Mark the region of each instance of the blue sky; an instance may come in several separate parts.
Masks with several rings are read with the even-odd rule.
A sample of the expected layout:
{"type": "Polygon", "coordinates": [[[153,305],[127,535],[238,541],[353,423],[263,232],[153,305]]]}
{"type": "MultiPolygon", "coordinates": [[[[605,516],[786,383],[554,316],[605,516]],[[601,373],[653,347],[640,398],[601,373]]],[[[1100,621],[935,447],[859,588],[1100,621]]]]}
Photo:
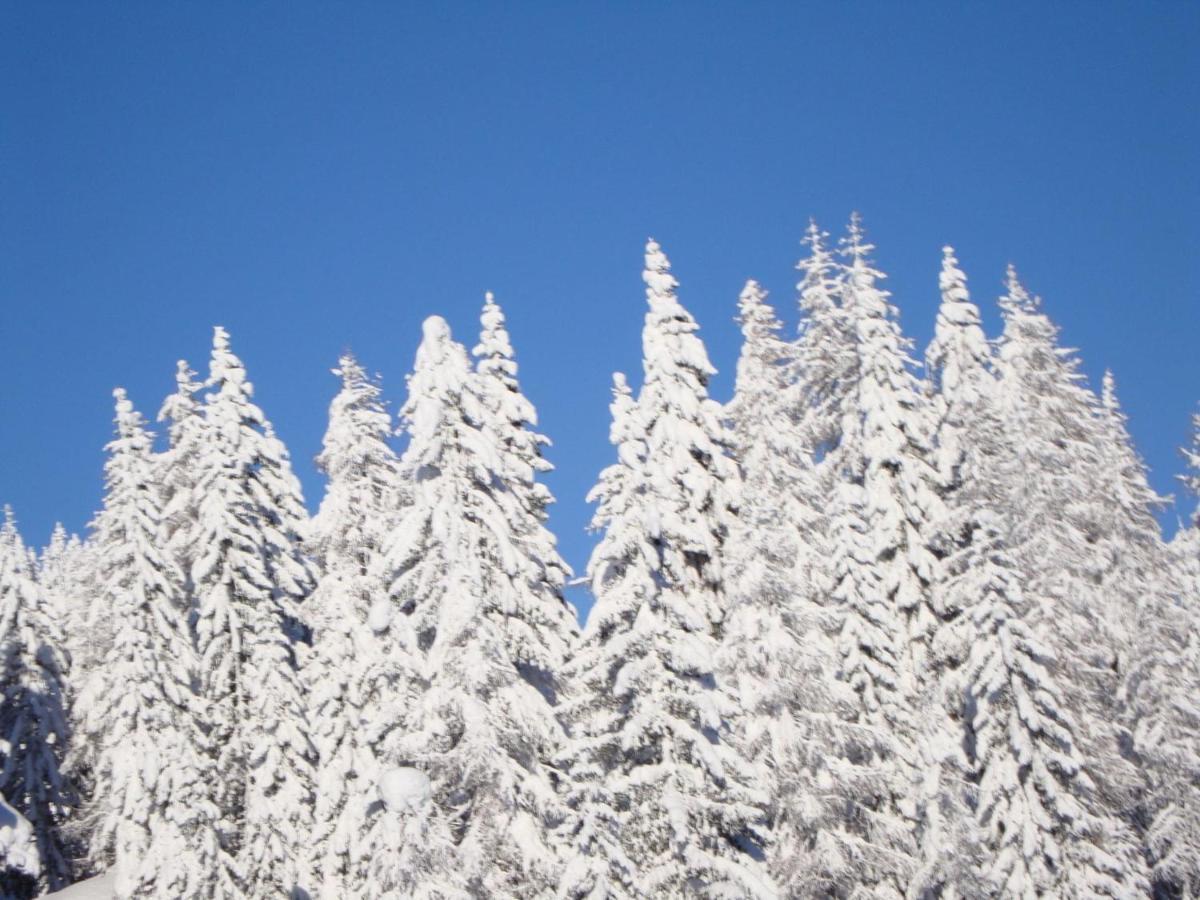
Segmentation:
{"type": "Polygon", "coordinates": [[[591,544],[583,495],[612,456],[607,440],[610,371],[640,371],[641,247],[651,233],[664,244],[720,373],[714,394],[727,398],[737,352],[734,300],[745,277],[761,280],[791,326],[798,241],[810,215],[836,234],[853,208],[862,211],[908,333],[924,345],[934,319],[940,246],[952,241],[990,322],[1005,263],[1014,260],[1095,377],[1111,366],[1157,488],[1170,492],[1200,393],[1196,249],[1200,244],[1200,53],[1200,3],[911,3],[111,4],[7,2],[0,13],[0,336],[0,501],[13,504],[29,541],[43,544],[56,518],[79,531],[98,505],[113,386],[124,385],[143,412],[155,413],[181,355],[204,368],[212,324],[228,326],[266,410],[289,445],[312,506],[323,488],[312,466],[336,383],[328,371],[343,348],[353,348],[398,405],[424,316],[444,314],[460,339],[473,340],[484,290],[494,290],[508,314],[525,386],[554,442],[555,527],[568,560],[581,569],[591,544]]]}

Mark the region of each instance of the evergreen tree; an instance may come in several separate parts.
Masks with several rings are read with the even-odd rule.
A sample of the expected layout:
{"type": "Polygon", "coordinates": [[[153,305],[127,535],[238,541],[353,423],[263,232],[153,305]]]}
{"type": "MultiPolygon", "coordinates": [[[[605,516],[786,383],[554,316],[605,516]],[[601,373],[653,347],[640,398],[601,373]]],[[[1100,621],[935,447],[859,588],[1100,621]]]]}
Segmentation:
{"type": "Polygon", "coordinates": [[[480,425],[498,451],[500,469],[493,487],[512,495],[513,502],[504,506],[513,545],[517,553],[516,572],[509,572],[514,589],[506,600],[505,623],[508,636],[508,651],[526,677],[553,698],[558,693],[557,675],[579,632],[575,615],[562,593],[571,571],[558,552],[555,539],[546,526],[547,510],[553,499],[547,487],[534,479],[554,467],[541,454],[550,441],[536,431],[537,415],[532,403],[521,393],[514,354],[503,312],[489,292],[482,311],[480,340],[474,351],[483,418],[480,425]]]}
{"type": "Polygon", "coordinates": [[[1092,786],[1074,741],[1072,717],[1053,674],[1053,654],[1025,619],[1030,608],[1021,591],[1022,578],[1007,554],[1000,536],[1001,521],[981,511],[975,517],[976,532],[964,551],[969,557],[960,567],[967,575],[956,583],[959,604],[967,609],[974,636],[965,670],[972,711],[971,742],[978,781],[977,816],[986,854],[980,873],[1004,897],[1127,897],[1146,892],[1147,885],[1133,872],[1104,820],[1089,811],[1092,786]]]}
{"type": "MultiPolygon", "coordinates": [[[[1162,591],[1148,591],[1138,610],[1138,621],[1124,691],[1133,724],[1133,740],[1145,782],[1140,811],[1154,884],[1160,896],[1200,897],[1200,708],[1195,700],[1200,684],[1200,639],[1197,635],[1196,617],[1200,602],[1200,517],[1193,516],[1181,529],[1167,551],[1172,576],[1166,597],[1162,591]]],[[[1200,496],[1200,416],[1196,416],[1193,448],[1183,451],[1191,473],[1182,479],[1191,494],[1200,496]]],[[[1129,587],[1162,587],[1163,572],[1149,573],[1147,581],[1129,587]]]]}
{"type": "Polygon", "coordinates": [[[932,458],[938,477],[940,519],[932,521],[940,557],[930,589],[940,629],[930,660],[922,703],[924,764],[922,832],[923,869],[917,880],[928,886],[941,885],[944,893],[969,895],[978,889],[978,835],[973,827],[971,771],[966,753],[968,726],[965,704],[968,700],[961,672],[973,627],[963,609],[973,606],[983,586],[972,566],[981,560],[970,552],[970,540],[983,533],[978,522],[993,515],[998,488],[1012,476],[1000,412],[993,350],[983,331],[979,311],[969,295],[966,279],[950,246],[944,247],[939,283],[941,298],[934,335],[926,351],[924,384],[932,426],[932,458]]]}
{"type": "Polygon", "coordinates": [[[303,672],[313,741],[320,759],[315,794],[313,838],[321,897],[368,895],[374,857],[390,853],[391,845],[379,843],[373,821],[374,792],[380,776],[379,741],[402,720],[409,699],[405,693],[414,665],[393,631],[381,575],[381,555],[388,524],[396,516],[397,460],[388,443],[392,421],[380,397],[381,391],[351,355],[343,355],[335,372],[343,384],[330,406],[329,424],[317,465],[328,477],[327,491],[308,533],[308,544],[322,571],[308,605],[314,646],[303,672]]]}
{"type": "Polygon", "coordinates": [[[871,250],[856,216],[843,243],[844,267],[838,299],[850,347],[837,351],[850,357],[850,366],[835,382],[837,391],[828,401],[839,423],[822,461],[831,480],[829,569],[832,583],[831,598],[840,621],[838,675],[858,696],[852,721],[861,730],[860,746],[851,758],[868,763],[886,783],[874,804],[852,807],[848,817],[862,842],[857,868],[860,885],[880,896],[901,896],[915,872],[917,846],[919,747],[917,701],[929,680],[939,623],[929,588],[935,566],[931,523],[940,517],[934,470],[926,461],[929,422],[909,355],[909,343],[901,334],[888,295],[876,284],[883,276],[868,260],[871,250]]]}
{"type": "Polygon", "coordinates": [[[605,532],[588,565],[595,601],[580,650],[570,668],[578,693],[571,703],[574,838],[581,852],[609,856],[571,865],[560,891],[567,896],[772,896],[773,890],[752,855],[765,799],[745,782],[751,767],[723,734],[734,704],[714,673],[725,606],[723,555],[738,480],[719,406],[708,397],[707,384],[713,372],[693,319],[676,298],[677,283],[657,242],[647,243],[644,278],[649,306],[643,332],[644,382],[634,405],[617,379],[613,437],[618,446],[618,463],[606,470],[591,497],[600,503],[592,524],[605,532]],[[606,848],[617,842],[621,851],[610,854],[606,848]]]}
{"type": "Polygon", "coordinates": [[[812,506],[816,491],[814,463],[795,412],[791,378],[794,374],[794,348],[779,338],[780,324],[760,287],[751,280],[738,298],[743,340],[733,400],[725,407],[742,482],[738,515],[731,528],[726,554],[727,591],[730,609],[721,649],[721,674],[732,689],[739,708],[735,734],[740,751],[753,763],[755,776],[768,798],[769,869],[786,896],[827,896],[850,877],[848,861],[854,857],[837,817],[856,785],[845,781],[842,770],[829,762],[850,752],[850,738],[839,722],[838,691],[830,681],[835,654],[811,575],[818,568],[811,557],[818,513],[812,506]]]}
{"type": "Polygon", "coordinates": [[[163,538],[170,553],[185,576],[184,595],[179,599],[190,608],[195,600],[191,595],[190,571],[197,552],[196,543],[200,536],[197,485],[207,438],[204,413],[200,393],[204,385],[196,380],[196,374],[185,360],[178,360],[176,370],[176,390],[164,400],[157,421],[167,423],[169,446],[159,457],[156,478],[162,497],[163,538]]]}
{"type": "Polygon", "coordinates": [[[195,663],[186,621],[178,599],[183,577],[162,548],[161,498],[154,477],[150,435],[122,389],[116,390],[116,437],[108,446],[104,511],[96,538],[99,560],[100,604],[116,624],[114,640],[81,694],[79,706],[85,713],[80,739],[95,745],[95,795],[90,808],[91,857],[103,868],[116,865],[118,897],[199,897],[228,894],[229,869],[216,832],[218,811],[210,795],[218,776],[206,753],[198,702],[191,689],[195,663]]]}
{"type": "MultiPolygon", "coordinates": [[[[553,692],[527,672],[524,659],[512,653],[512,635],[537,633],[537,623],[550,620],[555,611],[541,608],[526,582],[528,567],[512,522],[521,515],[518,497],[504,484],[511,465],[490,426],[486,394],[469,366],[465,348],[453,341],[444,319],[427,318],[402,417],[410,442],[400,467],[409,478],[412,497],[385,549],[390,598],[414,636],[423,665],[424,689],[389,748],[391,764],[420,768],[432,778],[434,802],[451,819],[457,843],[455,857],[441,862],[440,872],[463,876],[475,896],[542,896],[555,883],[559,862],[550,834],[562,816],[551,762],[560,750],[562,737],[552,703],[553,692]]],[[[542,590],[543,604],[561,601],[542,590]]]]}
{"type": "Polygon", "coordinates": [[[1115,610],[1105,597],[1103,547],[1109,501],[1104,497],[1108,446],[1100,404],[1084,383],[1077,355],[1058,345],[1058,330],[1039,307],[1039,301],[1027,293],[1010,266],[1001,307],[1005,323],[999,354],[1001,410],[1013,457],[1007,464],[1007,488],[1001,506],[1009,518],[1005,531],[1016,562],[1026,578],[1026,594],[1037,600],[1028,613],[1031,626],[1042,626],[1057,655],[1056,674],[1069,706],[1076,714],[1074,739],[1094,784],[1094,811],[1110,834],[1109,852],[1136,870],[1141,868],[1136,838],[1123,820],[1137,785],[1137,772],[1122,752],[1122,711],[1119,706],[1121,649],[1129,645],[1128,623],[1136,610],[1115,610]]]}
{"type": "Polygon", "coordinates": [[[197,479],[198,539],[191,577],[196,599],[196,630],[201,694],[207,705],[211,741],[222,778],[219,800],[224,848],[236,857],[244,891],[253,896],[287,894],[304,886],[314,751],[310,741],[297,661],[298,603],[310,587],[310,573],[298,547],[304,513],[301,496],[284,448],[255,404],[243,365],[229,348],[228,334],[219,326],[215,331],[205,418],[205,438],[197,479]]]}
{"type": "Polygon", "coordinates": [[[70,884],[73,849],[64,831],[76,801],[72,786],[64,775],[62,757],[70,737],[67,719],[60,649],[62,639],[50,603],[35,580],[34,558],[22,541],[10,509],[6,507],[0,529],[0,739],[0,792],[31,825],[40,863],[38,886],[52,892],[70,884]]]}

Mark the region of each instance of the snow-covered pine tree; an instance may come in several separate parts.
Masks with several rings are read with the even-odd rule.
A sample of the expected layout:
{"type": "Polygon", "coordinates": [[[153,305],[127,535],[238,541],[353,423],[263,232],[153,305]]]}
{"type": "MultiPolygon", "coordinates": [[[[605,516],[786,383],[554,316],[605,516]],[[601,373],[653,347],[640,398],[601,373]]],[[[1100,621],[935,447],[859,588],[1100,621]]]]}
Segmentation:
{"type": "MultiPolygon", "coordinates": [[[[38,581],[50,604],[64,638],[61,659],[65,679],[69,687],[68,694],[73,700],[82,686],[84,663],[88,653],[87,609],[93,590],[95,563],[93,550],[75,534],[69,534],[61,523],[55,524],[49,544],[43,550],[39,558],[38,581]]],[[[72,727],[76,720],[72,711],[72,727]]]]}
{"type": "Polygon", "coordinates": [[[748,783],[752,767],[725,735],[733,700],[716,678],[716,659],[725,609],[723,554],[736,494],[737,471],[728,453],[730,439],[717,404],[708,397],[707,386],[713,372],[694,320],[676,298],[677,283],[657,242],[647,242],[644,278],[649,306],[643,332],[644,382],[635,404],[617,378],[613,430],[619,463],[606,469],[590,498],[600,503],[592,526],[605,532],[588,565],[595,602],[580,649],[568,669],[576,685],[570,706],[573,839],[585,858],[569,865],[559,891],[566,897],[641,896],[773,897],[775,891],[753,853],[766,799],[748,783]]]}
{"type": "Polygon", "coordinates": [[[1109,501],[1100,495],[1108,478],[1103,448],[1111,443],[1105,436],[1099,401],[1084,383],[1077,354],[1058,344],[1058,330],[1020,283],[1011,266],[1000,303],[1005,325],[998,356],[1000,407],[1013,456],[1005,465],[1007,490],[999,508],[1007,514],[1006,538],[1018,567],[1026,577],[1025,592],[1033,601],[1028,613],[1030,625],[1041,627],[1056,653],[1055,675],[1076,717],[1074,739],[1094,785],[1093,811],[1109,836],[1108,852],[1134,869],[1141,868],[1137,838],[1123,820],[1138,785],[1136,769],[1122,752],[1122,712],[1119,705],[1121,648],[1128,646],[1132,608],[1117,614],[1105,599],[1101,540],[1109,501]]]}
{"type": "Polygon", "coordinates": [[[73,849],[64,829],[75,804],[75,794],[63,771],[63,755],[70,739],[60,659],[61,634],[48,599],[35,580],[35,559],[23,543],[10,508],[5,507],[0,532],[0,737],[0,791],[31,825],[40,861],[39,887],[54,892],[71,882],[73,849]]]}
{"type": "Polygon", "coordinates": [[[552,761],[561,749],[562,736],[547,685],[529,680],[524,657],[513,654],[511,634],[536,635],[540,623],[552,621],[557,612],[537,606],[562,602],[553,592],[527,585],[528,561],[512,523],[519,520],[518,495],[505,486],[513,465],[498,442],[480,379],[471,372],[465,348],[452,340],[448,326],[439,316],[426,319],[402,419],[410,441],[400,463],[413,497],[385,546],[389,595],[422,654],[427,687],[387,749],[390,765],[419,768],[431,777],[434,803],[452,819],[457,845],[454,857],[440,862],[441,872],[463,876],[475,896],[546,896],[557,880],[559,862],[551,835],[562,816],[552,761]]]}
{"type": "MultiPolygon", "coordinates": [[[[1140,812],[1153,883],[1159,896],[1186,898],[1200,896],[1200,703],[1200,639],[1196,623],[1200,602],[1200,516],[1193,515],[1181,528],[1167,550],[1172,575],[1168,597],[1154,590],[1140,606],[1124,690],[1133,726],[1133,740],[1145,783],[1140,812]]],[[[1194,418],[1194,445],[1183,452],[1191,473],[1181,479],[1191,495],[1200,497],[1200,414],[1194,418]]],[[[1146,585],[1152,587],[1162,585],[1163,575],[1160,571],[1146,585]]]]}
{"type": "Polygon", "coordinates": [[[384,539],[395,516],[398,491],[397,460],[389,444],[392,423],[377,386],[351,354],[344,354],[334,372],[342,386],[330,405],[329,423],[317,464],[328,478],[326,493],[308,531],[308,545],[321,570],[307,607],[314,643],[302,673],[307,692],[311,734],[318,756],[312,839],[319,897],[371,896],[372,867],[393,850],[390,842],[380,842],[381,813],[374,799],[381,771],[378,761],[380,739],[403,722],[416,667],[405,641],[397,640],[385,595],[381,558],[384,539]],[[385,615],[373,615],[377,606],[385,615]]]}
{"type": "Polygon", "coordinates": [[[205,447],[206,436],[204,411],[200,396],[203,385],[185,359],[176,363],[176,390],[163,401],[157,421],[167,423],[168,447],[159,457],[156,478],[162,497],[163,536],[168,550],[185,577],[184,592],[180,599],[190,610],[194,599],[191,595],[190,572],[197,550],[199,513],[196,486],[200,471],[200,459],[205,447]]]}
{"type": "MultiPolygon", "coordinates": [[[[829,236],[811,220],[803,241],[810,253],[795,266],[802,274],[797,290],[801,321],[794,352],[796,412],[803,436],[819,460],[836,444],[842,427],[841,399],[856,368],[855,338],[852,321],[841,305],[841,270],[827,244],[829,236]]],[[[829,467],[818,467],[818,473],[829,479],[829,467]]]]}
{"type": "Polygon", "coordinates": [[[221,780],[221,831],[226,850],[235,855],[244,891],[252,896],[284,896],[305,884],[314,753],[311,743],[297,662],[298,603],[309,590],[311,575],[300,550],[299,531],[305,516],[300,491],[285,450],[252,398],[252,388],[241,362],[230,350],[227,331],[216,327],[205,411],[205,441],[198,463],[198,535],[192,572],[201,694],[207,705],[209,734],[221,780]]]}
{"type": "MultiPolygon", "coordinates": [[[[1023,579],[1003,544],[1003,520],[980,509],[972,518],[975,532],[960,552],[966,557],[956,568],[965,574],[953,584],[954,600],[970,619],[973,635],[965,670],[971,720],[971,745],[978,786],[976,814],[985,853],[978,872],[999,896],[1019,898],[1058,897],[1129,897],[1146,894],[1148,886],[1138,871],[1133,871],[1104,819],[1091,813],[1093,789],[1073,736],[1073,717],[1053,672],[1053,653],[1026,619],[1032,607],[1021,589],[1023,579]]],[[[981,888],[966,896],[980,896],[981,888]]]]}
{"type": "Polygon", "coordinates": [[[736,698],[735,738],[742,754],[755,766],[754,776],[768,798],[768,868],[785,896],[827,896],[848,878],[846,862],[854,853],[845,847],[839,816],[854,785],[844,782],[840,768],[828,763],[850,752],[836,702],[847,699],[831,680],[835,657],[814,575],[819,513],[813,507],[817,491],[814,461],[796,414],[793,396],[794,346],[779,338],[780,324],[760,287],[751,280],[739,296],[739,320],[743,337],[733,400],[726,406],[735,457],[742,475],[739,507],[726,544],[726,587],[729,609],[720,652],[721,674],[736,698]]]}
{"type": "Polygon", "coordinates": [[[928,419],[909,355],[909,341],[902,336],[888,294],[876,284],[884,275],[873,267],[859,218],[854,216],[843,244],[844,266],[837,299],[846,324],[839,330],[851,346],[829,350],[832,360],[848,354],[851,362],[833,384],[836,390],[826,401],[836,420],[822,460],[831,490],[828,561],[832,603],[840,622],[838,638],[838,676],[858,695],[852,721],[860,730],[860,746],[851,758],[868,766],[887,782],[870,807],[851,806],[848,817],[861,841],[854,867],[857,890],[872,890],[879,896],[902,896],[916,871],[918,842],[918,701],[927,682],[939,624],[929,589],[935,566],[932,522],[940,518],[935,474],[927,459],[928,419]]]}
{"type": "Polygon", "coordinates": [[[230,896],[236,892],[228,859],[224,856],[216,826],[219,812],[211,795],[219,777],[206,748],[199,702],[192,689],[195,660],[185,612],[179,600],[183,578],[164,548],[160,495],[150,437],[123,389],[116,389],[116,437],[107,447],[105,508],[95,538],[100,568],[98,574],[99,605],[116,625],[112,642],[78,698],[84,721],[77,739],[94,745],[94,796],[88,810],[91,858],[99,868],[117,867],[117,897],[160,898],[230,896]]]}
{"type": "Polygon", "coordinates": [[[549,439],[537,432],[537,411],[520,389],[517,367],[503,312],[491,293],[487,293],[481,316],[481,335],[473,352],[484,417],[480,425],[498,451],[501,470],[495,488],[512,495],[514,503],[505,506],[511,539],[518,554],[517,571],[510,574],[514,589],[505,602],[512,607],[504,611],[510,653],[525,677],[555,698],[559,688],[557,680],[568,652],[578,637],[578,619],[562,593],[571,571],[558,552],[554,535],[546,528],[547,510],[553,499],[547,487],[535,478],[554,468],[542,455],[542,448],[549,445],[549,439]]]}
{"type": "Polygon", "coordinates": [[[932,425],[931,457],[938,476],[941,519],[931,521],[940,555],[930,590],[941,628],[930,658],[922,704],[923,758],[922,872],[917,880],[928,887],[941,885],[944,892],[970,895],[977,888],[978,845],[971,808],[971,772],[965,750],[967,697],[961,671],[970,639],[971,622],[963,613],[963,602],[973,606],[979,582],[969,566],[980,561],[968,551],[971,539],[981,533],[977,523],[978,516],[991,517],[999,486],[1014,473],[1004,470],[1010,458],[999,412],[997,379],[992,347],[982,330],[980,312],[971,298],[953,248],[945,246],[939,278],[940,300],[934,335],[926,351],[924,388],[932,425]]]}

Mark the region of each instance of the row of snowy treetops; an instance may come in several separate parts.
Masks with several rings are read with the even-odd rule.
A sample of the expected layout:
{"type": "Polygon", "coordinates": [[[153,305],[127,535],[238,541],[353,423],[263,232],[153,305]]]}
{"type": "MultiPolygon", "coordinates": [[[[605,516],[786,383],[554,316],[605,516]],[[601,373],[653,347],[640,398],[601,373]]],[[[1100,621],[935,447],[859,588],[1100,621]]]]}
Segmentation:
{"type": "MultiPolygon", "coordinates": [[[[1191,896],[1200,889],[1199,525],[1164,543],[1154,517],[1158,506],[1107,375],[1097,397],[1046,315],[1009,269],[1000,339],[988,340],[952,249],[943,252],[936,333],[918,369],[857,218],[836,250],[811,226],[798,289],[803,325],[790,340],[754,281],[738,298],[744,340],[733,399],[723,407],[707,394],[713,370],[659,244],[645,246],[644,378],[638,390],[614,376],[611,438],[617,453],[592,492],[598,541],[587,570],[595,605],[581,634],[563,592],[570,573],[545,525],[549,496],[535,410],[521,392],[503,313],[489,295],[473,362],[439,317],[427,319],[400,416],[401,453],[378,385],[347,355],[319,461],[329,483],[317,515],[308,519],[285,448],[254,401],[245,369],[217,327],[206,381],[183,364],[161,413],[170,445],[157,452],[143,419],[119,389],[103,507],[85,541],[58,532],[40,557],[25,548],[10,514],[0,533],[1,791],[28,823],[36,855],[10,841],[6,890],[31,894],[114,866],[119,897],[236,898],[1054,897],[1191,896]]],[[[1200,441],[1185,455],[1200,489],[1200,441]]]]}

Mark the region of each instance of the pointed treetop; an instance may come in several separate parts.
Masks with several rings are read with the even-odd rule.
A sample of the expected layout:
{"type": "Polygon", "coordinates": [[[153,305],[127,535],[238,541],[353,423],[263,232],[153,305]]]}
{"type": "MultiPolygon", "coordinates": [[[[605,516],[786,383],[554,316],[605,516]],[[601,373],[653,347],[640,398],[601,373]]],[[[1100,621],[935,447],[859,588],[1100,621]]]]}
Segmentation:
{"type": "Polygon", "coordinates": [[[1102,394],[1101,398],[1104,409],[1111,413],[1118,412],[1120,407],[1119,399],[1116,394],[1115,379],[1110,368],[1106,368],[1102,380],[1102,394]]]}
{"type": "Polygon", "coordinates": [[[740,325],[744,338],[748,341],[772,337],[780,330],[781,325],[771,306],[766,303],[767,294],[757,281],[750,279],[746,283],[738,298],[739,313],[737,320],[740,325]]]}
{"type": "Polygon", "coordinates": [[[348,350],[339,355],[338,365],[330,372],[342,379],[343,385],[348,386],[356,382],[363,380],[366,376],[365,370],[361,366],[352,352],[348,350]]]}
{"type": "Polygon", "coordinates": [[[221,326],[215,326],[210,364],[210,384],[225,383],[235,386],[248,396],[253,395],[253,386],[246,378],[245,368],[241,361],[231,350],[228,330],[221,326]]]}
{"type": "Polygon", "coordinates": [[[489,291],[485,295],[485,302],[480,316],[481,330],[479,343],[472,349],[472,354],[481,360],[480,369],[485,371],[496,367],[489,364],[489,360],[499,361],[505,375],[515,376],[515,367],[510,362],[515,355],[506,326],[506,318],[501,307],[495,301],[493,293],[489,291]]]}
{"type": "Polygon", "coordinates": [[[1007,313],[1021,312],[1030,313],[1036,312],[1040,304],[1039,298],[1030,295],[1019,279],[1015,265],[1009,263],[1006,269],[1005,285],[1006,293],[999,301],[1002,310],[1007,313]]]}
{"type": "Polygon", "coordinates": [[[652,307],[664,302],[674,303],[674,292],[679,283],[670,273],[670,262],[658,243],[652,238],[648,238],[645,250],[645,265],[643,279],[647,287],[647,298],[652,307]]]}
{"type": "Polygon", "coordinates": [[[944,302],[949,303],[953,302],[962,303],[969,302],[969,295],[965,273],[960,269],[953,247],[948,245],[943,247],[943,258],[941,271],[939,277],[939,286],[944,302]]]}
{"type": "Polygon", "coordinates": [[[843,255],[850,257],[855,265],[866,259],[875,248],[867,240],[861,214],[855,210],[851,215],[847,228],[846,237],[842,239],[842,249],[843,255]]]}

